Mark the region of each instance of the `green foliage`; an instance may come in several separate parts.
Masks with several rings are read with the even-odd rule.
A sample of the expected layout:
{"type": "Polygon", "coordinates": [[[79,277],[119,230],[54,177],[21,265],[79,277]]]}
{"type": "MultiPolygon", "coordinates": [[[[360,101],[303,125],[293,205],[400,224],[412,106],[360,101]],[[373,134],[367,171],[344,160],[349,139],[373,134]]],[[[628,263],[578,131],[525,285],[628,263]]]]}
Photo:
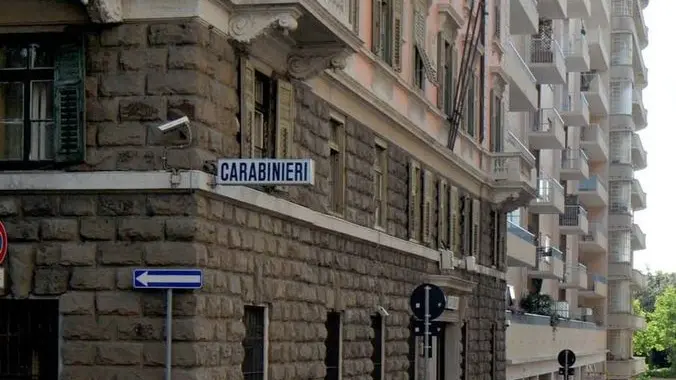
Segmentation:
{"type": "Polygon", "coordinates": [[[550,296],[545,294],[541,294],[533,292],[522,298],[520,305],[523,310],[527,313],[550,316],[552,313],[552,301],[550,296]]]}
{"type": "Polygon", "coordinates": [[[657,297],[669,286],[676,286],[676,273],[667,273],[659,271],[652,273],[648,270],[647,277],[647,284],[646,289],[638,292],[637,296],[641,303],[642,308],[649,313],[654,311],[657,297]]]}
{"type": "Polygon", "coordinates": [[[647,321],[647,327],[645,330],[636,332],[634,336],[634,345],[636,354],[642,356],[647,356],[652,351],[669,351],[669,356],[672,369],[676,370],[676,336],[676,299],[676,286],[666,286],[663,291],[657,295],[653,311],[647,313],[642,310],[642,305],[638,302],[634,303],[635,312],[646,317],[647,321]]]}

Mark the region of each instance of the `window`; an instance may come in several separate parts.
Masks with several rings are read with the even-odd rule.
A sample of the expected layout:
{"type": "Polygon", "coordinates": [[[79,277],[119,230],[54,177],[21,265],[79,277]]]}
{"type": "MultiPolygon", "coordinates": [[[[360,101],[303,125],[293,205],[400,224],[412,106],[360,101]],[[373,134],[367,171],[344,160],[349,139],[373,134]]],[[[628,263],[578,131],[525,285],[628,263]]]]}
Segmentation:
{"type": "Polygon", "coordinates": [[[45,164],[56,163],[68,164],[81,162],[84,158],[85,147],[84,138],[84,57],[81,36],[48,34],[50,35],[19,35],[6,36],[0,44],[0,168],[5,169],[44,168],[45,164]]]}
{"type": "Polygon", "coordinates": [[[59,311],[59,304],[57,300],[0,300],[0,379],[54,379],[59,369],[59,331],[58,327],[59,311]]]}
{"type": "Polygon", "coordinates": [[[409,366],[407,371],[409,380],[416,380],[416,374],[417,370],[416,366],[417,362],[416,360],[417,356],[416,345],[417,347],[417,340],[415,334],[415,325],[414,323],[415,319],[411,317],[409,324],[408,352],[407,356],[409,366]]]}
{"type": "Polygon", "coordinates": [[[491,354],[490,373],[491,379],[496,379],[497,377],[497,337],[497,323],[491,323],[491,338],[490,342],[491,354]]]}
{"type": "Polygon", "coordinates": [[[374,213],[374,225],[378,227],[386,228],[387,224],[388,203],[387,194],[388,188],[387,184],[388,166],[388,153],[385,144],[381,142],[376,142],[374,168],[374,204],[375,208],[374,213]]]}
{"type": "Polygon", "coordinates": [[[478,257],[480,253],[481,249],[480,245],[481,217],[480,207],[481,203],[479,199],[471,200],[472,204],[471,213],[470,211],[471,219],[471,255],[478,257]]]}
{"type": "Polygon", "coordinates": [[[267,313],[265,307],[249,306],[245,306],[244,311],[245,337],[243,342],[244,350],[244,360],[242,366],[244,380],[265,380],[265,364],[267,360],[267,349],[266,344],[267,326],[267,313]]]}
{"type": "Polygon", "coordinates": [[[449,232],[448,223],[450,214],[449,209],[448,185],[444,178],[439,181],[438,198],[438,247],[449,249],[449,232]]]}
{"type": "Polygon", "coordinates": [[[465,195],[460,197],[460,228],[462,232],[461,237],[461,243],[460,248],[463,255],[471,255],[472,249],[471,250],[472,232],[472,199],[465,195]]]}
{"type": "Polygon", "coordinates": [[[499,269],[501,265],[502,255],[502,247],[500,239],[502,231],[502,226],[500,222],[500,215],[499,210],[490,210],[490,226],[491,230],[490,233],[492,244],[492,256],[491,254],[492,261],[491,265],[499,269]]]}
{"type": "Polygon", "coordinates": [[[491,90],[490,98],[491,120],[491,149],[495,152],[501,152],[503,149],[504,131],[503,120],[502,99],[491,90]]]}
{"type": "Polygon", "coordinates": [[[401,50],[402,13],[403,5],[403,0],[372,0],[372,51],[382,59],[387,64],[391,66],[398,72],[401,68],[400,62],[401,50]]]}
{"type": "Polygon", "coordinates": [[[425,70],[421,55],[419,50],[416,47],[414,50],[414,84],[416,88],[420,89],[424,89],[425,75],[425,70]]]}
{"type": "Polygon", "coordinates": [[[449,206],[450,210],[450,218],[449,222],[450,226],[449,239],[449,245],[451,249],[456,257],[462,257],[462,251],[460,246],[462,239],[462,234],[463,230],[461,226],[461,215],[462,201],[459,195],[457,187],[451,186],[449,206]]]}
{"type": "Polygon", "coordinates": [[[329,197],[330,206],[332,211],[341,214],[344,212],[345,185],[345,158],[344,154],[345,134],[344,124],[336,119],[332,119],[330,125],[331,128],[329,140],[329,148],[330,152],[329,163],[330,167],[329,190],[330,188],[329,197]]]}
{"type": "Polygon", "coordinates": [[[327,332],[327,336],[325,340],[326,355],[325,359],[326,373],[325,380],[339,380],[341,376],[341,365],[342,343],[341,314],[338,312],[329,312],[327,315],[327,319],[325,325],[327,332]]]}
{"type": "Polygon", "coordinates": [[[255,68],[252,62],[243,58],[240,63],[241,114],[240,118],[242,157],[263,158],[292,158],[292,140],[295,115],[295,96],[293,86],[288,82],[281,79],[272,79],[271,76],[255,68]]]}
{"type": "Polygon", "coordinates": [[[448,115],[452,114],[454,104],[455,88],[455,53],[452,45],[445,41],[444,42],[444,54],[445,58],[444,65],[444,94],[444,112],[448,115]]]}
{"type": "Polygon", "coordinates": [[[409,236],[411,240],[421,241],[422,215],[421,211],[422,209],[422,190],[421,170],[418,163],[412,161],[409,165],[409,214],[409,236]]]}
{"type": "Polygon", "coordinates": [[[371,326],[374,331],[374,335],[371,341],[373,349],[371,359],[374,367],[371,375],[373,380],[381,380],[385,377],[383,375],[384,345],[383,322],[382,315],[377,314],[371,317],[371,326]]]}
{"type": "Polygon", "coordinates": [[[461,380],[470,380],[469,373],[469,340],[468,327],[469,321],[465,321],[461,328],[461,342],[462,354],[460,366],[461,372],[461,380]]]}
{"type": "Polygon", "coordinates": [[[476,98],[474,75],[470,75],[468,89],[467,101],[466,118],[466,130],[470,136],[475,137],[476,130],[475,129],[475,112],[476,114],[475,105],[475,96],[476,98]]]}
{"type": "Polygon", "coordinates": [[[494,32],[494,37],[498,40],[502,39],[501,38],[501,27],[502,23],[500,9],[500,0],[495,0],[494,5],[493,10],[494,8],[493,16],[494,26],[493,24],[494,32]]]}

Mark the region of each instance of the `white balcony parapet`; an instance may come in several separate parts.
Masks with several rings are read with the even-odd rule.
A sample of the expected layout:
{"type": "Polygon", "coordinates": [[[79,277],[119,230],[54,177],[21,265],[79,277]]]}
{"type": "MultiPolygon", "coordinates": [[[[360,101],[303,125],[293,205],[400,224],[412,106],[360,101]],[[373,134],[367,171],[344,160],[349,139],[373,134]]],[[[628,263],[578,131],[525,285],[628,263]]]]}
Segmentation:
{"type": "Polygon", "coordinates": [[[558,41],[550,36],[539,36],[531,37],[529,56],[529,67],[540,84],[564,84],[566,81],[566,66],[564,53],[558,41]]]}

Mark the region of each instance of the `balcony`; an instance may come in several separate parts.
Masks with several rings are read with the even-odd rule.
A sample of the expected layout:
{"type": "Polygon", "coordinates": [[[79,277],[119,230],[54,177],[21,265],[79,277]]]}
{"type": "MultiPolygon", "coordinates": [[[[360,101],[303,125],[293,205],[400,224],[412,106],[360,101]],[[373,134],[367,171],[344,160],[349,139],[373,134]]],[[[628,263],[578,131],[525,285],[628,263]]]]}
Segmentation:
{"type": "Polygon", "coordinates": [[[593,354],[597,353],[602,354],[606,351],[606,330],[597,327],[595,323],[563,319],[559,321],[554,332],[552,328],[550,316],[546,316],[526,313],[522,314],[507,312],[506,319],[510,322],[505,332],[507,369],[506,379],[519,379],[524,378],[522,371],[524,366],[530,366],[534,364],[547,363],[548,368],[553,367],[559,352],[564,349],[570,349],[577,353],[593,354]]]}
{"type": "Polygon", "coordinates": [[[315,77],[327,69],[344,66],[347,57],[362,48],[363,42],[356,32],[355,9],[356,3],[351,1],[331,0],[307,1],[291,0],[289,1],[233,1],[229,8],[230,16],[229,21],[231,38],[240,43],[249,44],[252,55],[278,55],[287,57],[286,64],[289,74],[296,79],[305,80],[315,77]],[[308,66],[307,61],[313,61],[308,66]]]}
{"type": "Polygon", "coordinates": [[[511,40],[507,44],[506,53],[503,57],[503,61],[504,71],[508,79],[509,85],[509,110],[515,112],[528,112],[535,111],[537,107],[538,94],[536,87],[536,79],[511,40]]]}
{"type": "Polygon", "coordinates": [[[632,113],[635,125],[636,130],[640,130],[644,129],[647,125],[647,110],[645,109],[642,97],[641,91],[635,88],[633,89],[632,108],[632,113]]]}
{"type": "Polygon", "coordinates": [[[547,149],[561,150],[564,148],[565,138],[564,122],[558,111],[554,108],[544,108],[537,111],[534,115],[535,116],[529,134],[529,142],[530,148],[538,150],[547,149]]]}
{"type": "Polygon", "coordinates": [[[607,228],[604,223],[595,221],[589,223],[588,234],[582,236],[578,241],[580,254],[586,255],[587,253],[600,254],[607,252],[608,247],[607,228]]]}
{"type": "Polygon", "coordinates": [[[537,197],[531,201],[529,207],[529,211],[535,214],[560,214],[565,211],[564,207],[565,205],[564,188],[556,179],[544,177],[546,178],[538,178],[537,183],[537,197]]]}
{"type": "Polygon", "coordinates": [[[644,318],[630,313],[608,313],[607,328],[609,330],[616,330],[620,329],[623,330],[628,329],[633,331],[642,330],[646,328],[646,322],[644,318]]]}
{"type": "Polygon", "coordinates": [[[565,51],[565,61],[567,72],[584,72],[590,70],[590,59],[589,44],[585,35],[579,34],[574,34],[571,38],[565,51]]]}
{"type": "Polygon", "coordinates": [[[606,362],[607,371],[609,380],[629,379],[646,372],[647,367],[645,362],[645,358],[639,357],[635,357],[628,360],[610,360],[606,362]]]}
{"type": "Polygon", "coordinates": [[[648,28],[645,23],[644,16],[642,11],[639,7],[635,7],[633,13],[634,22],[636,27],[636,31],[638,39],[639,44],[641,49],[645,49],[649,43],[649,35],[648,28]]]}
{"type": "Polygon", "coordinates": [[[592,175],[589,179],[581,181],[578,186],[578,195],[580,203],[589,208],[596,207],[604,207],[608,205],[608,192],[606,182],[596,175],[592,175]]]}
{"type": "Polygon", "coordinates": [[[607,297],[607,281],[605,277],[601,275],[595,274],[588,274],[588,285],[586,289],[583,289],[578,292],[578,296],[583,298],[592,299],[598,299],[607,297]]]}
{"type": "Polygon", "coordinates": [[[580,144],[580,148],[584,150],[588,156],[590,162],[606,162],[609,157],[609,148],[604,132],[598,124],[592,124],[589,126],[585,126],[581,128],[580,144]]]}
{"type": "Polygon", "coordinates": [[[531,37],[530,44],[529,59],[528,63],[531,71],[539,84],[566,84],[566,71],[564,54],[558,41],[549,36],[537,37],[531,37]]]}
{"type": "Polygon", "coordinates": [[[508,221],[507,230],[507,265],[510,267],[536,267],[536,253],[535,238],[533,234],[512,221],[508,221]]]}
{"type": "Polygon", "coordinates": [[[633,269],[631,261],[623,260],[625,261],[613,262],[609,262],[608,267],[608,279],[611,281],[623,281],[623,282],[632,280],[632,273],[633,269]]]}
{"type": "Polygon", "coordinates": [[[512,35],[530,35],[537,34],[538,30],[539,18],[537,6],[537,0],[510,0],[510,31],[512,35]]]}
{"type": "Polygon", "coordinates": [[[589,30],[587,36],[589,46],[590,62],[590,68],[595,70],[604,71],[608,70],[610,63],[610,47],[609,38],[601,27],[594,27],[589,30]]]}
{"type": "Polygon", "coordinates": [[[561,116],[566,126],[576,126],[580,127],[589,125],[590,117],[590,109],[589,104],[585,96],[580,92],[575,92],[572,94],[564,95],[564,98],[561,111],[561,116]]]}
{"type": "Polygon", "coordinates": [[[564,282],[559,285],[560,288],[571,289],[586,289],[588,286],[588,278],[587,267],[580,263],[575,263],[577,264],[566,265],[566,269],[564,278],[564,282]]]}
{"type": "Polygon", "coordinates": [[[638,224],[633,224],[631,230],[631,247],[634,251],[646,249],[646,234],[642,230],[638,224]]]}
{"type": "Polygon", "coordinates": [[[562,235],[584,235],[588,234],[589,228],[587,211],[581,206],[577,204],[566,204],[564,213],[560,214],[559,219],[559,230],[562,235]]]}
{"type": "Polygon", "coordinates": [[[558,280],[563,279],[564,273],[564,261],[562,252],[557,248],[549,246],[550,247],[538,247],[536,250],[536,267],[528,270],[528,275],[533,278],[548,279],[553,279],[558,280]]]}
{"type": "Polygon", "coordinates": [[[642,51],[640,51],[636,42],[634,45],[632,62],[635,73],[635,82],[637,86],[643,87],[647,86],[648,70],[645,63],[642,51]]]}
{"type": "Polygon", "coordinates": [[[634,179],[632,182],[631,198],[632,208],[634,211],[638,211],[643,210],[647,207],[647,195],[644,191],[638,179],[634,179]]]}
{"type": "Polygon", "coordinates": [[[610,109],[608,94],[608,89],[599,73],[593,72],[586,72],[581,74],[581,81],[580,90],[587,100],[589,104],[590,114],[597,116],[608,116],[610,109]]]}
{"type": "Polygon", "coordinates": [[[567,4],[568,0],[538,0],[537,5],[540,19],[564,19],[568,18],[567,4]]]}
{"type": "Polygon", "coordinates": [[[566,149],[562,151],[562,156],[560,176],[560,180],[578,180],[587,179],[589,176],[588,158],[585,152],[581,149],[566,148],[566,149]]]}
{"type": "Polygon", "coordinates": [[[586,19],[590,18],[591,14],[591,0],[568,0],[568,18],[573,19],[586,19]]]}
{"type": "Polygon", "coordinates": [[[591,16],[588,21],[591,27],[608,27],[610,24],[610,0],[591,0],[591,16]]]}
{"type": "Polygon", "coordinates": [[[632,273],[632,285],[639,289],[640,290],[645,290],[647,287],[647,276],[640,271],[633,268],[632,273]]]}
{"type": "Polygon", "coordinates": [[[506,201],[510,202],[503,205],[506,207],[505,212],[509,212],[515,209],[529,204],[536,194],[536,176],[534,167],[535,163],[535,159],[532,154],[526,150],[525,152],[505,152],[492,154],[492,172],[494,183],[494,202],[501,204],[506,201]]]}
{"type": "Polygon", "coordinates": [[[647,153],[644,148],[641,141],[640,137],[637,133],[633,133],[632,137],[631,150],[631,154],[632,164],[636,170],[641,170],[647,168],[647,153]]]}
{"type": "Polygon", "coordinates": [[[608,221],[609,231],[627,231],[631,230],[633,223],[633,214],[631,209],[625,209],[624,202],[620,202],[614,203],[611,198],[611,202],[609,210],[608,221]]]}

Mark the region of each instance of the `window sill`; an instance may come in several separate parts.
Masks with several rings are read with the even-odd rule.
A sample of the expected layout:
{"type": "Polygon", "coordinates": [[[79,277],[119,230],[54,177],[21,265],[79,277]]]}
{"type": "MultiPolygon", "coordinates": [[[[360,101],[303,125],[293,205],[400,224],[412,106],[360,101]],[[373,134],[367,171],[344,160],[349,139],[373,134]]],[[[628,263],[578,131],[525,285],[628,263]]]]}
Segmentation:
{"type": "Polygon", "coordinates": [[[374,229],[381,232],[386,233],[388,232],[386,230],[385,227],[377,225],[374,225],[373,229],[374,229]]]}

